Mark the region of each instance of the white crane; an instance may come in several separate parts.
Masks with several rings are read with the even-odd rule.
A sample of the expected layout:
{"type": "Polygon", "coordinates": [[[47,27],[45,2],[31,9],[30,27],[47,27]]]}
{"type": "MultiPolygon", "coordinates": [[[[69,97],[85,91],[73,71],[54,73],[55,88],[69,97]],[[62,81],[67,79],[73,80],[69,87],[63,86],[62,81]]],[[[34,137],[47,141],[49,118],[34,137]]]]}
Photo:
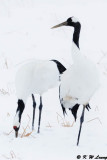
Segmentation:
{"type": "MultiPolygon", "coordinates": [[[[26,102],[28,97],[31,95],[32,95],[33,105],[33,113],[32,126],[32,130],[34,129],[34,125],[35,113],[36,103],[35,99],[34,94],[39,94],[40,96],[39,114],[38,127],[38,134],[40,131],[40,126],[42,107],[43,107],[42,100],[42,96],[44,92],[48,91],[48,89],[52,88],[58,85],[60,73],[61,75],[66,69],[60,62],[56,60],[52,60],[48,61],[49,60],[44,60],[38,61],[40,60],[33,60],[35,61],[28,62],[22,65],[21,65],[16,74],[15,81],[16,90],[16,94],[18,99],[18,106],[16,112],[16,113],[13,124],[13,129],[14,127],[16,137],[18,136],[18,132],[20,127],[22,114],[25,107],[26,102]]],[[[64,111],[63,107],[62,108],[64,111]]]]}
{"type": "Polygon", "coordinates": [[[80,120],[80,127],[78,135],[77,144],[78,146],[79,142],[80,136],[83,120],[84,122],[84,114],[85,108],[90,109],[89,102],[91,98],[99,87],[100,86],[99,73],[97,68],[95,64],[90,60],[80,53],[79,46],[79,37],[81,26],[80,22],[74,17],[70,17],[64,22],[53,27],[51,28],[55,28],[63,26],[70,26],[74,27],[73,39],[72,48],[72,54],[73,64],[70,68],[65,71],[61,77],[60,94],[61,103],[65,109],[67,108],[71,110],[76,120],[77,111],[79,106],[79,105],[83,105],[83,109],[82,114],[80,120]]]}
{"type": "MultiPolygon", "coordinates": [[[[81,25],[77,18],[74,17],[71,17],[67,19],[68,20],[64,22],[54,26],[50,29],[52,29],[63,26],[73,26],[74,27],[73,42],[74,44],[75,42],[75,44],[78,48],[79,50],[79,39],[81,27],[81,25]],[[71,18],[72,18],[72,22],[71,23],[71,18]]],[[[77,111],[79,107],[79,104],[77,104],[71,108],[68,109],[72,112],[72,113],[75,119],[76,122],[77,115],[77,111]]],[[[64,108],[62,102],[61,104],[63,111],[64,116],[66,113],[66,109],[64,108]]],[[[61,103],[60,92],[60,86],[59,88],[59,95],[60,101],[61,103]]]]}

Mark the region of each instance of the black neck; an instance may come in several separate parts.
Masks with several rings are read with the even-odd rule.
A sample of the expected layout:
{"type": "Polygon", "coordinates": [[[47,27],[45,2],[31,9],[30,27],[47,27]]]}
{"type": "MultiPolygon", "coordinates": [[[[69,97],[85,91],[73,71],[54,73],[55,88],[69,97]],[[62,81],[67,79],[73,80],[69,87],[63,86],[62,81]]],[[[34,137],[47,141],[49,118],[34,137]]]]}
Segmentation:
{"type": "Polygon", "coordinates": [[[18,99],[18,107],[16,111],[16,114],[19,110],[19,122],[21,122],[21,116],[25,107],[25,105],[23,101],[24,100],[18,99]]]}
{"type": "Polygon", "coordinates": [[[73,40],[74,42],[77,46],[79,49],[79,38],[80,34],[81,24],[79,22],[75,24],[74,29],[73,40]]]}
{"type": "Polygon", "coordinates": [[[58,69],[60,74],[64,74],[63,73],[66,69],[59,61],[55,60],[50,60],[56,63],[58,69]]]}

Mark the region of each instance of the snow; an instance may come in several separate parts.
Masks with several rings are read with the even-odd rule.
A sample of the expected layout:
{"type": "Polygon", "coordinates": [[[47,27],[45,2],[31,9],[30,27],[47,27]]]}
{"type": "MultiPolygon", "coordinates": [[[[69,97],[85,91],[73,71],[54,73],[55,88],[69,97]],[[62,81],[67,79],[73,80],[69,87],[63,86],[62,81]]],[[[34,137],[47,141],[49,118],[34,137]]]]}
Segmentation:
{"type": "Polygon", "coordinates": [[[53,0],[51,1],[47,0],[43,1],[43,0],[38,1],[34,0],[1,0],[0,3],[0,76],[0,142],[0,160],[12,159],[19,160],[36,160],[77,160],[77,155],[81,155],[81,160],[83,155],[107,156],[107,115],[106,117],[107,109],[107,39],[106,32],[107,24],[106,20],[107,10],[107,0],[58,0],[60,1],[53,0]],[[91,110],[85,112],[85,121],[83,125],[80,142],[80,144],[77,148],[76,144],[80,121],[80,116],[82,111],[82,107],[79,109],[76,123],[73,124],[74,120],[70,112],[67,115],[64,120],[58,97],[58,88],[55,88],[45,93],[43,97],[43,108],[41,126],[41,133],[37,135],[38,114],[39,96],[36,94],[37,105],[35,123],[35,129],[32,134],[26,137],[22,136],[23,128],[25,129],[27,125],[26,134],[31,132],[32,113],[33,111],[31,96],[27,101],[26,107],[23,114],[22,119],[19,138],[16,139],[12,128],[17,106],[17,98],[15,93],[14,80],[14,71],[20,63],[27,61],[30,59],[38,59],[42,60],[51,59],[56,59],[63,63],[67,68],[72,65],[71,52],[71,46],[73,29],[70,27],[62,27],[56,30],[51,30],[50,28],[55,25],[65,21],[68,18],[73,16],[77,17],[81,23],[80,46],[81,51],[84,55],[92,60],[98,67],[101,77],[101,86],[97,93],[93,97],[90,102],[91,110]],[[68,121],[72,127],[65,127],[61,124],[67,123],[68,121]]]}

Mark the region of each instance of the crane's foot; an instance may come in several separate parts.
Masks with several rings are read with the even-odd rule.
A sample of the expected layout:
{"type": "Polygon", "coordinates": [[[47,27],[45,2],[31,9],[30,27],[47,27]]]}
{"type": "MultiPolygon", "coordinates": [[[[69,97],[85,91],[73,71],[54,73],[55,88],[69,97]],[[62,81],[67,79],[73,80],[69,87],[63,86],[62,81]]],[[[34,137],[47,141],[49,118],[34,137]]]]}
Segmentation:
{"type": "Polygon", "coordinates": [[[87,104],[86,107],[87,110],[89,111],[91,108],[89,104],[87,104]]]}

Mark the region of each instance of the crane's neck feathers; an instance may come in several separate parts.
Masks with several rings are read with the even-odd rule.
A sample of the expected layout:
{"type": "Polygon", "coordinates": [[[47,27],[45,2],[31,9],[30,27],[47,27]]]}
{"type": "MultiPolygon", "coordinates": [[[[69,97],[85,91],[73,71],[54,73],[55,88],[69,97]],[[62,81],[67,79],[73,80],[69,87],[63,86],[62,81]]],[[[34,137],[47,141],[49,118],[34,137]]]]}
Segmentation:
{"type": "Polygon", "coordinates": [[[77,47],[79,48],[79,39],[81,27],[81,25],[78,21],[74,26],[73,40],[77,47]]]}

